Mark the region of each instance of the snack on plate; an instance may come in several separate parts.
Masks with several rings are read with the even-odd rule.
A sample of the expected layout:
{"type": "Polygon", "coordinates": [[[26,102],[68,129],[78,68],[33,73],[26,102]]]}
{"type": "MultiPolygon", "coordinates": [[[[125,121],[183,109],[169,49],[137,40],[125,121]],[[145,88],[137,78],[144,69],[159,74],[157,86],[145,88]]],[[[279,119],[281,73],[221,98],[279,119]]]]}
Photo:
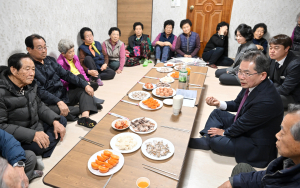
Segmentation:
{"type": "Polygon", "coordinates": [[[159,96],[164,97],[168,97],[173,95],[173,89],[172,88],[160,87],[156,89],[156,95],[159,96]]]}
{"type": "Polygon", "coordinates": [[[173,72],[170,76],[174,78],[179,78],[179,72],[177,71],[175,72],[173,72]]]}
{"type": "Polygon", "coordinates": [[[94,163],[93,161],[91,164],[91,166],[94,170],[98,170],[102,173],[105,173],[109,171],[109,169],[113,168],[119,161],[119,157],[118,155],[114,155],[111,151],[106,150],[100,155],[102,156],[97,155],[97,158],[94,163]],[[106,156],[106,159],[103,158],[103,156],[106,156]],[[111,163],[108,162],[110,161],[111,163]],[[107,163],[106,161],[107,159],[107,163]]]}
{"type": "Polygon", "coordinates": [[[116,121],[115,125],[114,125],[116,129],[124,129],[128,127],[129,127],[129,122],[126,120],[120,120],[116,121]]]}
{"type": "Polygon", "coordinates": [[[170,72],[171,71],[170,68],[160,67],[162,68],[158,68],[158,71],[161,72],[165,73],[166,72],[170,72]]]}
{"type": "Polygon", "coordinates": [[[145,86],[147,89],[153,89],[154,88],[152,84],[150,83],[146,83],[145,86]]]}
{"type": "Polygon", "coordinates": [[[173,66],[173,64],[168,64],[165,66],[173,66]]]}
{"type": "Polygon", "coordinates": [[[124,136],[120,136],[118,137],[115,145],[121,150],[131,150],[135,145],[136,147],[137,142],[132,136],[126,135],[122,135],[124,136]]]}
{"type": "Polygon", "coordinates": [[[146,148],[146,150],[148,154],[153,155],[159,158],[162,156],[166,156],[170,152],[168,144],[165,144],[164,146],[162,139],[161,141],[153,140],[153,142],[150,142],[146,143],[147,150],[146,148]]]}
{"type": "Polygon", "coordinates": [[[159,82],[157,85],[157,87],[170,87],[170,84],[162,82],[159,82]]]}
{"type": "Polygon", "coordinates": [[[166,76],[162,78],[161,79],[160,81],[162,82],[169,83],[174,81],[173,78],[166,76]]]}
{"type": "Polygon", "coordinates": [[[152,98],[150,98],[141,102],[143,103],[143,104],[148,106],[149,108],[154,109],[158,108],[160,105],[158,101],[152,98]]]}
{"type": "Polygon", "coordinates": [[[146,96],[147,98],[147,92],[135,91],[131,93],[133,94],[131,95],[132,97],[133,98],[137,100],[141,100],[145,98],[146,96]]]}
{"type": "Polygon", "coordinates": [[[133,130],[137,132],[150,132],[148,131],[154,130],[155,124],[150,121],[145,119],[145,117],[141,118],[131,122],[133,130]]]}

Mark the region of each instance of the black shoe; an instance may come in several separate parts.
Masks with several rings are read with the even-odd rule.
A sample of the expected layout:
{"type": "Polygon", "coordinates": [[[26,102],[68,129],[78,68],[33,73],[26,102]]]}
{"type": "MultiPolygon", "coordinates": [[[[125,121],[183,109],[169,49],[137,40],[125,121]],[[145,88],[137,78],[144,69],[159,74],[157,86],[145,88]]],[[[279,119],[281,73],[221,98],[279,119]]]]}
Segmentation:
{"type": "Polygon", "coordinates": [[[99,103],[96,103],[97,108],[98,110],[102,110],[103,106],[99,103]]]}
{"type": "Polygon", "coordinates": [[[197,149],[210,150],[209,139],[210,139],[209,135],[204,135],[203,137],[199,138],[190,138],[189,144],[188,147],[190,148],[197,149]]]}
{"type": "Polygon", "coordinates": [[[92,128],[97,124],[96,121],[95,121],[91,119],[86,117],[84,117],[80,118],[77,122],[78,125],[80,125],[90,128],[92,128]]]}
{"type": "Polygon", "coordinates": [[[93,96],[93,99],[95,103],[103,104],[104,102],[104,100],[102,99],[96,98],[98,97],[93,96]]]}

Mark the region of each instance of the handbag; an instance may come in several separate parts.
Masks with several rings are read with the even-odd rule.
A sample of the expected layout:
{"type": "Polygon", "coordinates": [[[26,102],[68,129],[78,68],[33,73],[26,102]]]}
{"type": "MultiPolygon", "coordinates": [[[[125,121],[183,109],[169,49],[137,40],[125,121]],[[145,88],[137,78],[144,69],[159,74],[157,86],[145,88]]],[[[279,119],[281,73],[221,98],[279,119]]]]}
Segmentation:
{"type": "Polygon", "coordinates": [[[134,55],[135,57],[139,57],[140,55],[140,46],[134,46],[133,49],[134,55]]]}

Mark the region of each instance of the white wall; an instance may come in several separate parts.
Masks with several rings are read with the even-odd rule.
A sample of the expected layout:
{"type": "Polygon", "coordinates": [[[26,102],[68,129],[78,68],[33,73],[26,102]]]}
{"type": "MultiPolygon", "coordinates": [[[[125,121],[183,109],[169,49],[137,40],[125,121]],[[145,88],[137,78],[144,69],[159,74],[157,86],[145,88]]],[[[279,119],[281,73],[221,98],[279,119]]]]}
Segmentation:
{"type": "Polygon", "coordinates": [[[180,0],[180,6],[178,7],[171,7],[171,0],[153,0],[153,4],[152,23],[152,36],[151,41],[154,41],[156,37],[159,33],[163,32],[164,28],[163,26],[165,21],[170,19],[174,20],[175,24],[174,31],[173,29],[173,34],[177,35],[177,36],[182,33],[182,31],[180,27],[180,21],[186,18],[187,4],[187,0],[180,0]]]}
{"type": "Polygon", "coordinates": [[[117,25],[117,0],[90,0],[86,1],[78,0],[45,0],[41,1],[37,0],[21,0],[23,1],[13,0],[6,1],[4,0],[0,0],[0,56],[1,58],[0,65],[7,65],[7,60],[10,55],[16,52],[27,52],[26,47],[24,42],[26,37],[34,33],[39,34],[45,38],[48,47],[48,54],[56,58],[58,57],[59,53],[57,48],[59,40],[66,38],[73,41],[77,50],[78,44],[82,43],[78,34],[82,27],[89,27],[93,30],[95,40],[101,41],[101,42],[108,38],[108,32],[109,28],[117,25]]]}
{"type": "Polygon", "coordinates": [[[267,39],[278,34],[285,34],[291,36],[293,30],[296,25],[296,16],[300,11],[300,0],[238,0],[234,0],[231,17],[229,33],[229,57],[235,57],[236,52],[239,45],[235,40],[234,32],[238,25],[244,23],[252,27],[252,29],[255,24],[263,22],[267,25],[268,32],[265,36],[266,40],[267,39]]]}

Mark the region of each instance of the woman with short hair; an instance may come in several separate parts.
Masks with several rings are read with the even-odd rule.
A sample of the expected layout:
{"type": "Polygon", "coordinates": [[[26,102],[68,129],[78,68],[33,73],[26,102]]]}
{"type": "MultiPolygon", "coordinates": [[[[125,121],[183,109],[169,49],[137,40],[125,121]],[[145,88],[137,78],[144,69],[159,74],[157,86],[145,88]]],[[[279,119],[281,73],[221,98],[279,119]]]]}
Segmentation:
{"type": "Polygon", "coordinates": [[[300,13],[299,13],[296,18],[297,25],[296,26],[293,31],[291,38],[293,42],[291,49],[291,50],[296,51],[298,51],[299,53],[300,49],[300,13]]]}
{"type": "Polygon", "coordinates": [[[120,35],[121,37],[121,32],[119,28],[115,27],[111,27],[108,32],[110,39],[105,40],[102,44],[102,47],[103,49],[107,54],[109,58],[109,61],[108,66],[119,74],[122,72],[125,62],[125,46],[123,42],[119,40],[120,35]]]}
{"type": "Polygon", "coordinates": [[[177,36],[172,33],[174,28],[174,24],[175,24],[173,20],[166,20],[164,23],[164,32],[158,34],[158,35],[154,41],[152,42],[152,46],[156,47],[155,48],[155,58],[157,63],[161,62],[160,61],[164,63],[174,55],[177,38],[177,36]]]}
{"type": "Polygon", "coordinates": [[[239,66],[241,62],[241,58],[244,53],[248,50],[257,50],[257,49],[256,45],[252,42],[253,36],[253,32],[250,26],[249,26],[245,24],[240,24],[235,31],[236,40],[240,45],[238,48],[236,56],[232,67],[221,69],[216,70],[215,74],[219,79],[221,83],[221,84],[228,85],[236,85],[240,86],[240,81],[238,77],[237,72],[239,70],[239,66]]]}
{"type": "Polygon", "coordinates": [[[181,21],[180,25],[181,29],[182,27],[183,33],[178,36],[175,49],[177,53],[177,57],[187,57],[192,58],[192,57],[196,58],[198,57],[197,55],[200,49],[200,38],[198,34],[192,31],[191,30],[192,23],[189,19],[185,19],[181,21]]]}
{"type": "Polygon", "coordinates": [[[262,51],[265,55],[266,54],[268,46],[268,44],[267,40],[262,37],[267,33],[267,28],[266,24],[262,23],[258,23],[260,24],[256,24],[253,28],[253,31],[254,37],[252,41],[257,47],[257,49],[262,51]]]}

